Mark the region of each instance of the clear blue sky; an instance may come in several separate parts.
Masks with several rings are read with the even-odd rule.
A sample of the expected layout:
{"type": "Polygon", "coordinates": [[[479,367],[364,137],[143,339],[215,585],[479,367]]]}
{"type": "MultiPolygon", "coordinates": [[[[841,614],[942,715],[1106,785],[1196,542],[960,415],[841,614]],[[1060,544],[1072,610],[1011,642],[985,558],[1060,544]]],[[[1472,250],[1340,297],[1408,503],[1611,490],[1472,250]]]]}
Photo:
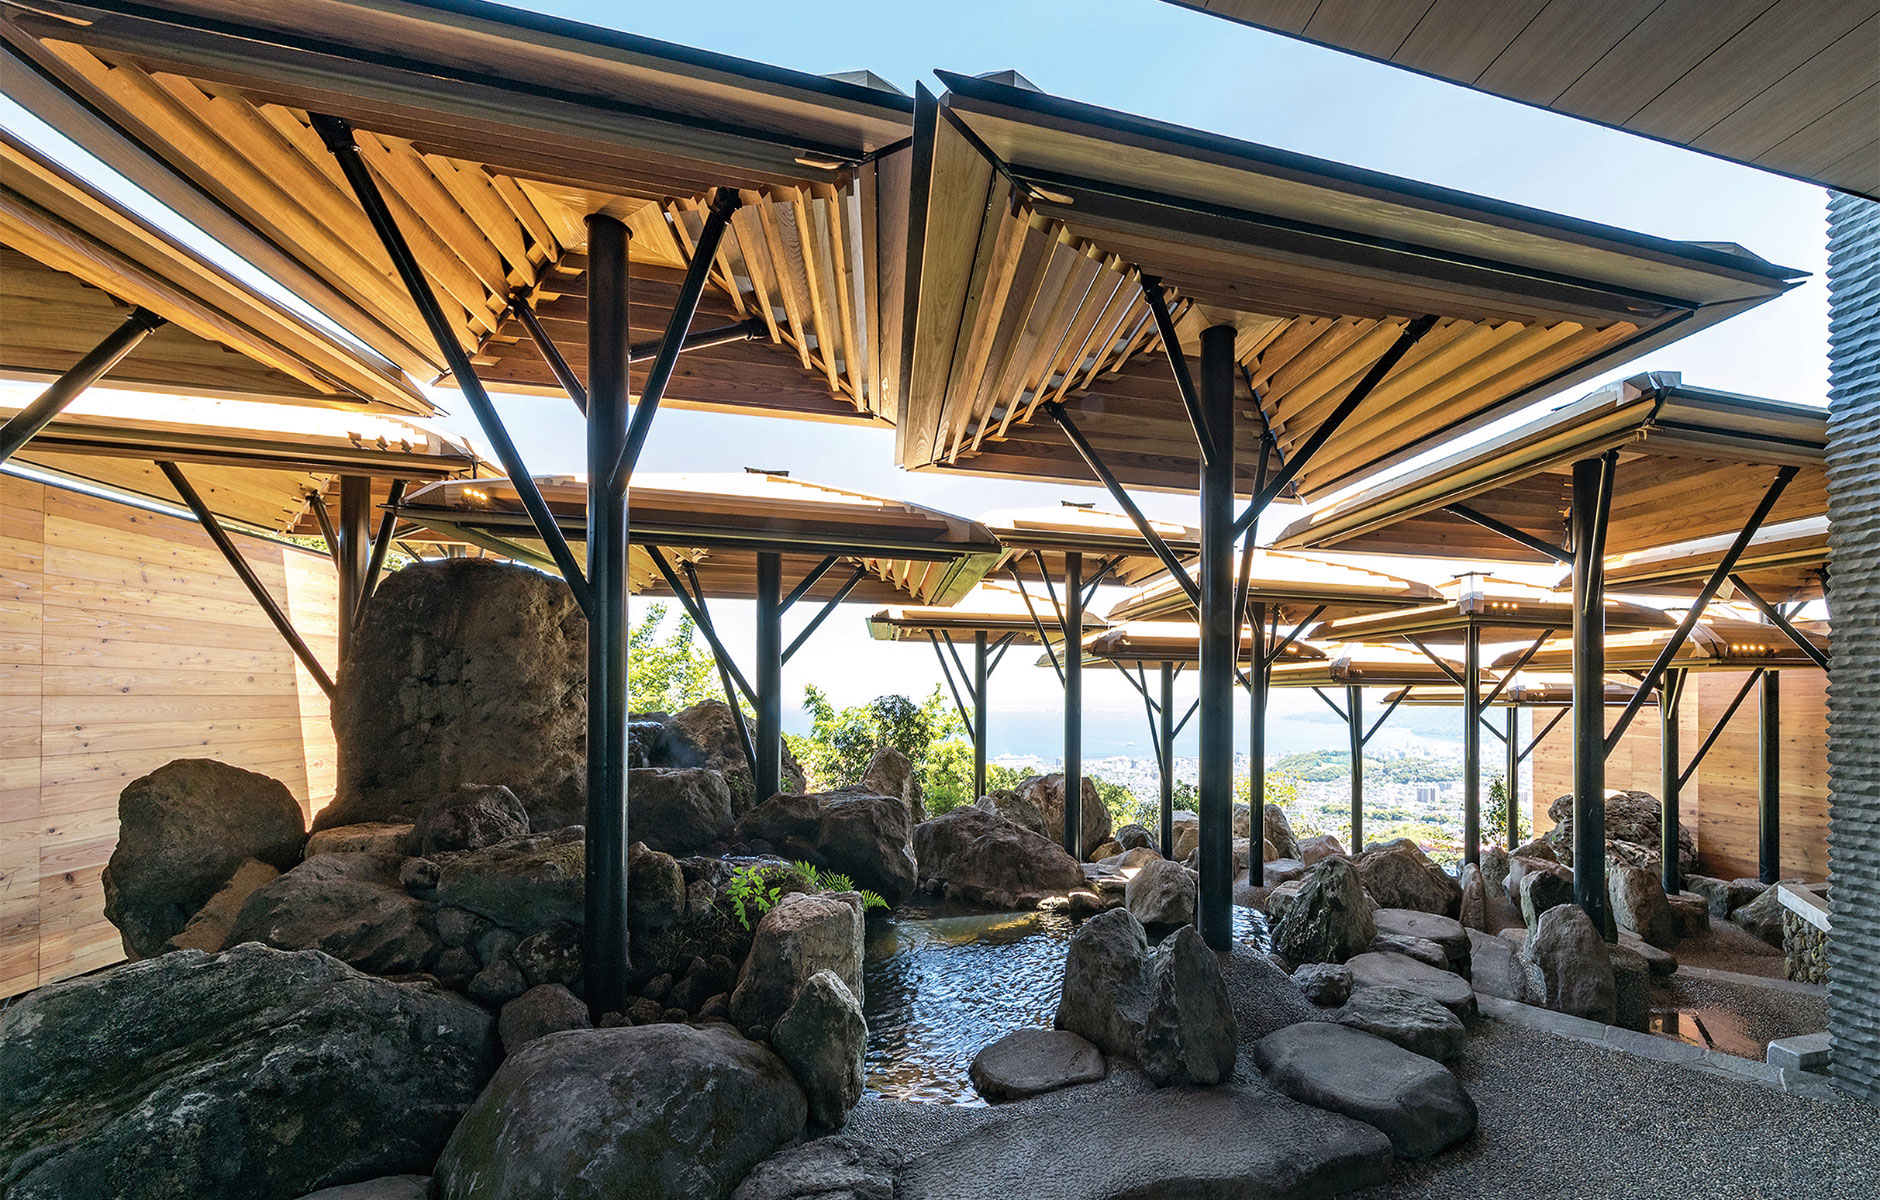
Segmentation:
{"type": "MultiPolygon", "coordinates": [[[[1615,377],[1646,369],[1680,370],[1688,382],[1805,403],[1825,403],[1824,194],[1822,190],[1239,26],[1153,0],[960,0],[941,7],[831,0],[812,6],[727,0],[710,5],[653,5],[554,0],[525,7],[811,72],[871,69],[909,93],[936,68],[972,73],[1015,68],[1047,92],[1670,238],[1737,242],[1764,257],[1816,276],[1785,298],[1630,364],[1615,377]]],[[[890,434],[864,430],[667,410],[660,414],[643,462],[659,470],[736,470],[746,465],[787,466],[801,477],[914,500],[969,516],[996,507],[1102,497],[1096,492],[900,472],[892,463],[890,434]]],[[[846,704],[889,690],[925,694],[940,678],[928,648],[870,643],[856,606],[831,620],[785,674],[790,695],[814,680],[846,704]]],[[[526,459],[537,473],[577,473],[583,464],[580,421],[564,401],[511,397],[500,404],[526,459]]],[[[1016,652],[994,684],[994,712],[1056,708],[1059,696],[1052,673],[1017,664],[1016,652]]],[[[1140,702],[1120,681],[1097,672],[1085,702],[1093,714],[1139,714],[1140,702]]],[[[735,653],[749,654],[748,608],[727,604],[720,622],[735,653]]],[[[438,402],[457,411],[443,423],[480,444],[484,441],[452,392],[439,391],[438,402]]],[[[1192,498],[1148,496],[1150,514],[1191,521],[1192,498]]],[[[1099,739],[1086,743],[1090,755],[1143,751],[1099,739]]],[[[1310,696],[1281,699],[1281,710],[1320,708],[1310,696]]]]}

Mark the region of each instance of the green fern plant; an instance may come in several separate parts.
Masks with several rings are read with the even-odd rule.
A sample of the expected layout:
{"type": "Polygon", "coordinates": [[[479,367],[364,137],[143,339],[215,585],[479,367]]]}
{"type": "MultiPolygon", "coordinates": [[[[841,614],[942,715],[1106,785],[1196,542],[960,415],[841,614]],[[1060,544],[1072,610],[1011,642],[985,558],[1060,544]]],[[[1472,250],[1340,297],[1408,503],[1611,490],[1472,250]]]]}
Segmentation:
{"type": "Polygon", "coordinates": [[[735,907],[738,920],[748,931],[780,900],[781,884],[770,879],[766,869],[762,865],[754,864],[736,868],[727,886],[725,894],[735,907]]]}

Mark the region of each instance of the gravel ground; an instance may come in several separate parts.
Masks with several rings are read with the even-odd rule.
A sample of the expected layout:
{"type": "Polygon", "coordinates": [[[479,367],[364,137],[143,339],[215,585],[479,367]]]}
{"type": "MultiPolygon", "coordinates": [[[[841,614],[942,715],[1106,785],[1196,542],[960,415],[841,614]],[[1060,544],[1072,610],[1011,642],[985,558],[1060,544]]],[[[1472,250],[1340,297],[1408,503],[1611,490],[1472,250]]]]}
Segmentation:
{"type": "Polygon", "coordinates": [[[1696,976],[1683,971],[1655,982],[1652,1000],[1654,1008],[1696,1009],[1716,1043],[1713,1048],[1761,1061],[1768,1041],[1825,1030],[1827,1023],[1827,1001],[1825,989],[1780,988],[1696,976]]]}
{"type": "Polygon", "coordinates": [[[1880,1189],[1880,1114],[1852,1102],[1828,1104],[1508,1024],[1490,1021],[1479,1026],[1455,1071],[1479,1105],[1480,1125],[1474,1140],[1426,1163],[1397,1165],[1391,1186],[1362,1193],[1366,1200],[1453,1200],[1458,1197],[1494,1197],[1498,1200],[1560,1200],[1564,1197],[1639,1200],[1871,1200],[1880,1189]]]}
{"type": "Polygon", "coordinates": [[[1770,946],[1759,938],[1727,920],[1713,916],[1709,933],[1705,937],[1681,940],[1672,950],[1681,964],[1775,978],[1786,978],[1786,961],[1781,950],[1770,946]]]}

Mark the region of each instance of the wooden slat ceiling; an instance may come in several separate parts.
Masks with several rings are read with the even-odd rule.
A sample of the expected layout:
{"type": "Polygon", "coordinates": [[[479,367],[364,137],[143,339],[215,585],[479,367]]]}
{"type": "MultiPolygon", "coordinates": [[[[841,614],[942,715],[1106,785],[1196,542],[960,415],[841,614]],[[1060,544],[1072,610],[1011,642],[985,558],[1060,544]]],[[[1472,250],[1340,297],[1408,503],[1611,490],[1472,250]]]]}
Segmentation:
{"type": "MultiPolygon", "coordinates": [[[[1679,668],[1743,671],[1757,669],[1818,669],[1815,663],[1772,625],[1729,619],[1712,618],[1699,621],[1672,661],[1679,668]]],[[[1644,631],[1611,635],[1605,641],[1606,668],[1610,671],[1649,669],[1674,631],[1644,631]]],[[[1564,670],[1572,666],[1571,640],[1551,639],[1529,661],[1529,667],[1536,670],[1564,670]]],[[[1824,651],[1830,647],[1827,636],[1803,632],[1813,643],[1824,651]]],[[[1510,665],[1519,655],[1512,652],[1495,661],[1498,668],[1510,665]]]]}
{"type": "MultiPolygon", "coordinates": [[[[756,555],[762,551],[782,554],[786,593],[828,554],[840,559],[805,596],[811,599],[832,597],[860,565],[867,573],[849,599],[882,602],[908,599],[935,607],[955,604],[983,578],[1000,551],[997,542],[981,525],[933,509],[797,481],[778,474],[754,472],[742,474],[636,474],[631,486],[629,589],[634,594],[671,594],[646,549],[658,546],[677,570],[681,561],[692,563],[709,598],[750,599],[756,595],[756,555]]],[[[506,479],[433,483],[410,494],[399,511],[415,525],[474,541],[493,535],[540,564],[549,559],[506,479]]],[[[585,528],[586,484],[569,476],[537,480],[543,495],[580,557],[585,528]]]]}
{"type": "Polygon", "coordinates": [[[1480,444],[1415,468],[1321,509],[1284,530],[1274,544],[1286,548],[1336,548],[1352,552],[1516,562],[1549,562],[1550,558],[1442,509],[1457,503],[1558,546],[1566,540],[1573,463],[1619,450],[1607,545],[1614,556],[1734,533],[1744,525],[1781,466],[1800,468],[1768,518],[1774,524],[1825,514],[1826,410],[1685,387],[1672,375],[1647,375],[1614,384],[1480,444]]]}
{"type": "MultiPolygon", "coordinates": [[[[1821,599],[1824,593],[1823,580],[1829,566],[1828,519],[1826,514],[1764,527],[1754,536],[1733,571],[1768,602],[1781,603],[1821,599]]],[[[1662,548],[1607,557],[1605,578],[1609,590],[1662,592],[1671,595],[1693,595],[1720,562],[1735,537],[1726,534],[1662,548]]],[[[1727,583],[1723,595],[1731,594],[1727,583]]]]}
{"type": "Polygon", "coordinates": [[[1178,4],[1469,86],[1482,91],[1854,193],[1880,199],[1880,10],[1871,0],[1171,0],[1178,4]]]}
{"type": "MultiPolygon", "coordinates": [[[[926,642],[930,632],[937,637],[970,638],[981,631],[996,639],[1007,638],[1020,645],[1039,645],[1038,626],[1042,625],[1052,645],[1061,641],[1056,613],[1046,596],[1033,595],[1028,609],[1025,597],[1015,588],[987,581],[979,584],[952,607],[900,606],[885,608],[866,618],[870,636],[877,640],[926,642]]],[[[1087,610],[1083,614],[1082,628],[1093,632],[1107,628],[1104,620],[1087,610]]]]}
{"type": "MultiPolygon", "coordinates": [[[[1513,682],[1501,691],[1490,706],[1499,708],[1566,707],[1572,703],[1573,690],[1570,680],[1524,681],[1513,682]]],[[[1401,704],[1413,707],[1461,708],[1464,702],[1460,687],[1421,686],[1404,688],[1386,695],[1386,704],[1401,704]]],[[[1636,687],[1616,682],[1606,682],[1604,689],[1604,704],[1624,707],[1636,693],[1636,687]]],[[[1655,689],[1644,702],[1649,708],[1658,705],[1655,689]]]]}
{"type": "Polygon", "coordinates": [[[783,71],[468,0],[445,3],[310,1],[282,9],[218,0],[127,6],[56,2],[7,8],[0,36],[222,205],[230,218],[280,246],[334,298],[335,320],[415,373],[441,376],[442,360],[327,149],[309,124],[309,111],[345,117],[462,344],[493,387],[552,391],[553,380],[510,310],[513,298],[536,295],[564,356],[584,370],[585,216],[605,210],[630,224],[635,333],[658,334],[716,187],[737,189],[744,203],[721,246],[695,330],[728,320],[758,320],[764,340],[690,355],[667,393],[671,403],[864,422],[892,412],[907,163],[907,98],[874,87],[783,71]]]}
{"type": "MultiPolygon", "coordinates": [[[[1342,617],[1320,623],[1307,636],[1328,641],[1367,643],[1414,637],[1437,644],[1460,644],[1468,628],[1473,624],[1489,642],[1525,639],[1531,643],[1537,630],[1566,630],[1571,627],[1573,607],[1570,593],[1558,592],[1502,580],[1485,579],[1465,593],[1451,584],[1442,590],[1452,594],[1440,603],[1342,617]]],[[[1675,622],[1661,609],[1608,597],[1604,604],[1607,630],[1616,631],[1671,627],[1675,622]]]]}
{"type": "MultiPolygon", "coordinates": [[[[1066,555],[1081,554],[1083,579],[1091,580],[1104,565],[1115,563],[1103,578],[1106,583],[1134,586],[1166,569],[1134,523],[1125,515],[1098,509],[1091,505],[1065,502],[1058,506],[998,511],[981,515],[979,520],[1000,542],[1005,551],[994,571],[1008,576],[1015,572],[1039,590],[1044,586],[1035,578],[1039,558],[1054,580],[1063,579],[1066,555]]],[[[1149,525],[1180,558],[1191,559],[1199,556],[1198,530],[1175,522],[1151,520],[1149,525]]]]}
{"type": "MultiPolygon", "coordinates": [[[[343,474],[371,477],[377,502],[383,502],[392,479],[422,482],[469,474],[479,467],[469,448],[382,414],[240,401],[124,395],[94,390],[81,397],[15,455],[19,463],[123,493],[173,505],[181,501],[154,461],[176,461],[217,516],[268,531],[316,535],[321,532],[309,508],[309,496],[320,492],[337,504],[338,479],[343,474]]],[[[18,409],[0,403],[0,423],[18,409]]]]}
{"type": "MultiPolygon", "coordinates": [[[[1289,687],[1441,685],[1451,684],[1461,675],[1462,663],[1443,659],[1443,667],[1421,652],[1385,646],[1332,646],[1322,661],[1278,664],[1272,672],[1271,687],[1289,687]]],[[[1484,670],[1480,676],[1483,683],[1492,687],[1495,680],[1490,672],[1484,670]]]]}
{"type": "Polygon", "coordinates": [[[1192,490],[1197,476],[1195,441],[1138,288],[1142,273],[1163,279],[1192,365],[1202,328],[1225,323],[1238,329],[1237,463],[1243,488],[1252,490],[1260,432],[1270,424],[1281,455],[1293,455],[1416,316],[1440,319],[1297,477],[1302,496],[1321,497],[1429,445],[1783,293],[1799,276],[1737,248],[1663,241],[1082,105],[1006,84],[945,74],[946,97],[917,96],[908,327],[910,372],[897,433],[903,466],[1084,481],[1090,476],[1040,404],[1061,399],[1126,484],[1192,490]]]}
{"type": "Polygon", "coordinates": [[[141,305],[169,322],[151,334],[104,377],[106,385],[347,407],[372,407],[429,416],[434,410],[421,393],[390,364],[363,353],[234,280],[139,216],[6,131],[0,131],[0,375],[47,382],[63,374],[141,305]]]}
{"type": "MultiPolygon", "coordinates": [[[[1326,557],[1256,550],[1249,566],[1248,602],[1278,607],[1282,622],[1298,622],[1323,606],[1326,613],[1339,614],[1420,606],[1442,599],[1440,593],[1430,586],[1326,557]]],[[[1112,622],[1139,622],[1194,614],[1195,607],[1185,591],[1166,576],[1119,602],[1106,616],[1112,622]]]]}
{"type": "MultiPolygon", "coordinates": [[[[1085,665],[1131,668],[1141,665],[1158,665],[1164,662],[1193,665],[1199,663],[1199,629],[1194,622],[1138,621],[1085,637],[1085,665]]],[[[1316,662],[1325,658],[1324,651],[1295,639],[1281,650],[1280,664],[1316,662]]],[[[1242,629],[1237,661],[1244,666],[1252,664],[1254,640],[1251,629],[1242,629]]]]}

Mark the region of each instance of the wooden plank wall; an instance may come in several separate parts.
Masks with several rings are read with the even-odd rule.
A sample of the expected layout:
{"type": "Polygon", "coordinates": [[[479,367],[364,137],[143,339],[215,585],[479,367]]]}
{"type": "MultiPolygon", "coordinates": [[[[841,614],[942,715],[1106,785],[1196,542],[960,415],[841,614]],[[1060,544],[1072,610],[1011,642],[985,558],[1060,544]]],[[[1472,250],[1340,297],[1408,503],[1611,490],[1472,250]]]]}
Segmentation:
{"type": "MultiPolygon", "coordinates": [[[[196,524],[54,487],[0,476],[0,998],[111,963],[122,957],[118,934],[103,916],[101,872],[115,845],[117,796],[128,782],[178,757],[213,757],[281,779],[310,814],[331,799],[336,758],[325,698],[196,524]]],[[[330,559],[263,540],[236,537],[248,559],[323,662],[334,663],[335,583],[330,559]]]]}
{"type": "MultiPolygon", "coordinates": [[[[1758,694],[1753,689],[1680,796],[1681,818],[1696,838],[1703,871],[1728,879],[1758,874],[1758,694]]],[[[1789,671],[1781,675],[1782,875],[1816,881],[1826,879],[1828,806],[1826,676],[1820,671],[1789,671]]],[[[1643,711],[1608,760],[1607,787],[1660,793],[1659,723],[1655,709],[1643,711]]],[[[1680,749],[1687,762],[1745,681],[1742,673],[1695,673],[1680,710],[1680,749]]],[[[1545,810],[1554,798],[1571,790],[1571,737],[1565,721],[1533,752],[1533,816],[1538,831],[1552,827],[1545,810]]],[[[1532,720],[1543,724],[1556,710],[1537,710],[1532,720]]]]}

